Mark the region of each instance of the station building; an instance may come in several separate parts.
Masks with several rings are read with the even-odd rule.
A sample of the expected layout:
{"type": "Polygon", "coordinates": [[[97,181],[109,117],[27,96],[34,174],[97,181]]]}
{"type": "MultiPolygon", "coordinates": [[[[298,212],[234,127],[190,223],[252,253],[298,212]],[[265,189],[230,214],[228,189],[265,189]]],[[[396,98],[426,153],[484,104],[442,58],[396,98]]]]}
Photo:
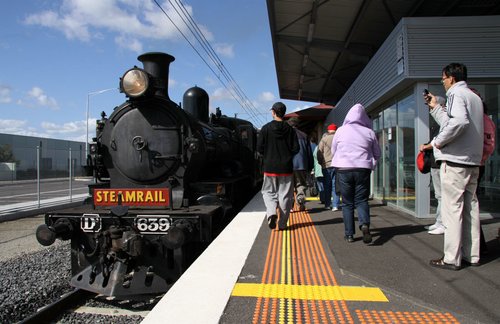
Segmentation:
{"type": "MultiPolygon", "coordinates": [[[[315,101],[334,106],[325,118],[307,129],[309,136],[319,138],[331,122],[341,126],[349,109],[356,103],[362,103],[372,120],[382,153],[376,169],[372,174],[372,197],[420,218],[432,217],[437,203],[434,198],[430,175],[419,173],[415,163],[419,145],[430,141],[429,129],[433,122],[423,99],[423,90],[428,89],[431,93],[445,97],[445,91],[440,82],[443,67],[452,62],[464,63],[468,69],[468,86],[478,90],[487,106],[489,117],[498,125],[500,114],[500,5],[478,1],[457,1],[450,3],[425,1],[415,2],[387,1],[385,6],[379,1],[313,1],[291,8],[284,7],[283,1],[268,0],[268,4],[278,80],[281,98],[298,100],[315,101]]],[[[499,215],[500,185],[500,157],[497,128],[495,152],[487,162],[485,175],[479,189],[480,213],[499,215]]]]}
{"type": "MultiPolygon", "coordinates": [[[[498,126],[499,111],[500,75],[500,17],[478,17],[403,18],[377,53],[336,106],[336,112],[328,116],[328,120],[341,124],[349,108],[357,102],[363,102],[374,123],[374,127],[383,153],[382,159],[374,173],[373,184],[373,196],[417,215],[426,216],[429,212],[431,194],[429,188],[430,176],[422,174],[414,167],[418,145],[429,142],[429,127],[433,121],[424,102],[422,94],[424,89],[428,89],[432,93],[446,98],[445,90],[440,82],[442,68],[450,63],[450,53],[443,54],[441,49],[446,43],[446,52],[453,52],[453,61],[465,63],[468,69],[468,86],[478,90],[487,105],[489,115],[498,126]],[[429,34],[435,44],[429,46],[429,34]]],[[[485,174],[482,184],[481,212],[498,212],[498,201],[500,197],[500,164],[498,148],[487,162],[485,174]]]]}
{"type": "Polygon", "coordinates": [[[72,176],[81,176],[85,175],[84,165],[86,165],[85,148],[85,143],[81,142],[37,137],[19,135],[3,134],[0,133],[0,180],[5,181],[36,179],[39,167],[40,178],[45,178],[68,177],[71,164],[71,172],[72,176]]]}

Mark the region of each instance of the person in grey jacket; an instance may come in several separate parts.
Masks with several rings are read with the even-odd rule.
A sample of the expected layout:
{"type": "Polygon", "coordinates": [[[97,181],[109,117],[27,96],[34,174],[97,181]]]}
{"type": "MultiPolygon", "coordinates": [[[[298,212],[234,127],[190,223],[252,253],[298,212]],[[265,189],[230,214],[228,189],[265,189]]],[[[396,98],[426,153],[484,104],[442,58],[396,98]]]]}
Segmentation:
{"type": "Polygon", "coordinates": [[[442,83],[446,91],[447,101],[447,106],[443,107],[438,103],[435,96],[430,94],[425,97],[432,116],[440,126],[439,134],[433,138],[431,142],[435,159],[440,165],[440,178],[442,187],[441,208],[442,221],[445,227],[444,238],[444,257],[430,261],[431,266],[444,269],[455,270],[461,269],[463,262],[475,266],[479,265],[480,230],[479,207],[476,190],[483,147],[483,110],[481,98],[471,91],[467,85],[467,67],[460,63],[451,63],[442,69],[442,83]]]}
{"type": "MultiPolygon", "coordinates": [[[[445,228],[443,224],[440,211],[441,207],[441,191],[440,170],[440,166],[436,163],[433,153],[431,156],[431,179],[434,190],[434,195],[437,202],[435,223],[427,227],[429,234],[438,235],[444,234],[445,228]]],[[[430,129],[431,139],[435,137],[439,132],[439,125],[434,124],[430,129]]],[[[425,144],[421,144],[419,148],[420,151],[433,150],[432,146],[430,142],[425,144]]],[[[441,107],[445,107],[446,103],[446,99],[440,96],[436,96],[437,102],[441,107]]]]}
{"type": "Polygon", "coordinates": [[[323,134],[319,144],[318,161],[321,164],[324,177],[325,197],[325,209],[330,209],[333,211],[338,211],[340,208],[340,196],[336,193],[340,191],[335,185],[337,179],[336,170],[331,166],[331,162],[333,158],[331,150],[331,146],[335,133],[337,129],[337,125],[331,123],[327,128],[327,132],[323,134]],[[331,201],[333,196],[333,202],[331,201]]]}

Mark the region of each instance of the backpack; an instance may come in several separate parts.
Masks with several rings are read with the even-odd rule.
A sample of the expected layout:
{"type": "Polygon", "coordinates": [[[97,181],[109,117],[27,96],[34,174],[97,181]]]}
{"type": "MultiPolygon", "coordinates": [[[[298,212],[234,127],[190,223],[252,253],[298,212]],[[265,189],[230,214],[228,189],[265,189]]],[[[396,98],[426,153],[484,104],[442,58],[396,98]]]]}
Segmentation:
{"type": "Polygon", "coordinates": [[[484,165],[484,163],[493,153],[495,149],[495,137],[496,127],[493,121],[485,114],[483,114],[484,132],[483,152],[481,161],[481,165],[484,165]]]}
{"type": "Polygon", "coordinates": [[[432,157],[432,150],[426,150],[424,151],[420,151],[417,156],[416,163],[418,169],[421,173],[425,174],[429,173],[431,169],[432,157]]]}

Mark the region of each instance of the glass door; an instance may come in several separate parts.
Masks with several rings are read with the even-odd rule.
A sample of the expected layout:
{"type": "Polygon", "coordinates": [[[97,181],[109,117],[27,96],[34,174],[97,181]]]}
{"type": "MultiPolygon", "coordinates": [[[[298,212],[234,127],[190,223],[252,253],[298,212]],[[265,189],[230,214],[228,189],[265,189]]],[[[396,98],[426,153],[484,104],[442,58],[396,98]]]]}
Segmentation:
{"type": "MultiPolygon", "coordinates": [[[[377,166],[373,174],[373,192],[374,198],[383,201],[385,200],[383,177],[384,156],[382,155],[377,162],[377,166]]],[[[373,127],[375,134],[376,134],[380,149],[380,152],[384,152],[384,139],[383,120],[380,114],[373,121],[373,127]]]]}
{"type": "Polygon", "coordinates": [[[415,211],[415,160],[416,158],[415,153],[417,149],[415,142],[415,102],[413,94],[399,101],[397,110],[398,112],[397,138],[396,136],[398,163],[397,169],[398,175],[398,190],[397,205],[403,208],[415,211]]]}
{"type": "Polygon", "coordinates": [[[385,141],[384,140],[383,159],[383,168],[385,188],[385,200],[389,203],[397,203],[397,186],[398,182],[397,161],[397,112],[396,105],[392,105],[383,112],[383,134],[385,141]]]}

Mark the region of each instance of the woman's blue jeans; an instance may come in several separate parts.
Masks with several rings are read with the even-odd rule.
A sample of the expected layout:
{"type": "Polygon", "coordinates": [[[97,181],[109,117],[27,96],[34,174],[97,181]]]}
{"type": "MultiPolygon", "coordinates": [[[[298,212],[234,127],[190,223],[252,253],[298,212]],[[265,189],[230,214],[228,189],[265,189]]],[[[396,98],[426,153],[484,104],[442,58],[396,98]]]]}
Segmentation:
{"type": "Polygon", "coordinates": [[[345,231],[345,235],[354,235],[355,231],[354,222],[354,210],[357,210],[359,226],[360,227],[365,224],[369,226],[370,222],[369,206],[368,203],[370,187],[370,178],[371,170],[358,168],[360,169],[341,170],[337,170],[337,176],[339,176],[340,189],[342,197],[343,209],[342,208],[345,231]]]}
{"type": "Polygon", "coordinates": [[[330,168],[322,169],[324,179],[325,201],[325,208],[331,208],[333,203],[333,208],[334,207],[340,207],[340,196],[336,195],[335,180],[336,172],[335,168],[331,167],[330,168]],[[332,196],[334,201],[332,203],[332,196]]]}

